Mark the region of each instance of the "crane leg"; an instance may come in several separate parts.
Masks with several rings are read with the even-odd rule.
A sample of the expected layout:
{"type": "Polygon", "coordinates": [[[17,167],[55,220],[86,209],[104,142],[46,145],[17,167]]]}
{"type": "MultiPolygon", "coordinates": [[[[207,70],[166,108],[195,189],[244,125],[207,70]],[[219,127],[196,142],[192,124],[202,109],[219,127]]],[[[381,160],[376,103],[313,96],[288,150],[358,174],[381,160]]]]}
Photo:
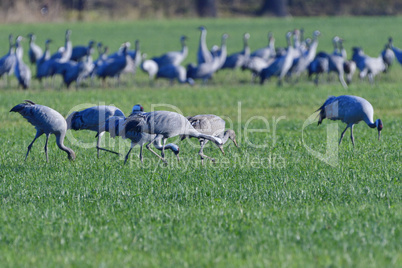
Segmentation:
{"type": "Polygon", "coordinates": [[[354,141],[353,130],[353,125],[350,127],[351,131],[351,139],[353,146],[355,145],[354,141]]]}
{"type": "Polygon", "coordinates": [[[209,159],[213,162],[215,162],[215,159],[206,155],[203,153],[203,149],[206,143],[207,143],[206,140],[202,139],[200,141],[200,145],[201,147],[199,153],[201,160],[202,166],[203,164],[203,162],[204,158],[208,158],[209,159]]]}
{"type": "Polygon", "coordinates": [[[32,142],[29,144],[27,152],[25,159],[25,162],[26,160],[35,140],[43,134],[43,132],[40,132],[38,130],[32,142]]]}
{"type": "Polygon", "coordinates": [[[140,150],[140,158],[142,165],[143,163],[143,145],[141,145],[140,150]]]}
{"type": "Polygon", "coordinates": [[[98,158],[100,157],[99,153],[101,149],[102,150],[105,151],[119,155],[121,155],[117,152],[113,151],[100,147],[101,138],[104,134],[106,132],[102,132],[98,134],[97,147],[96,145],[97,150],[98,158]]]}
{"type": "MultiPolygon", "coordinates": [[[[154,154],[159,158],[166,164],[167,164],[166,160],[160,156],[154,151],[150,148],[151,143],[152,143],[160,137],[157,136],[159,136],[158,134],[155,138],[146,145],[146,148],[154,154]]],[[[164,148],[164,145],[163,146],[164,148]]]]}
{"type": "Polygon", "coordinates": [[[349,126],[348,125],[342,133],[339,141],[339,145],[340,145],[344,135],[349,126]]]}
{"type": "Polygon", "coordinates": [[[126,154],[124,163],[125,165],[127,161],[130,153],[133,147],[130,147],[130,148],[127,154],[126,154]]]}
{"type": "Polygon", "coordinates": [[[49,162],[48,155],[48,139],[50,135],[51,134],[46,134],[46,138],[44,150],[45,150],[46,160],[48,162],[49,162]]]}

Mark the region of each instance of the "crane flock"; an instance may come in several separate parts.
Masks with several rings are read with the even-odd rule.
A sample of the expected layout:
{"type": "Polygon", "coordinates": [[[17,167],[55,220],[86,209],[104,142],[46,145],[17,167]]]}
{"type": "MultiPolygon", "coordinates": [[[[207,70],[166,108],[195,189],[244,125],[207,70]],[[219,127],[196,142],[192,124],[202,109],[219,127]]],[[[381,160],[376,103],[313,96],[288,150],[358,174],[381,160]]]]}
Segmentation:
{"type": "Polygon", "coordinates": [[[319,37],[321,33],[317,30],[312,33],[312,37],[304,38],[304,29],[297,29],[287,32],[285,36],[288,46],[284,48],[275,47],[275,39],[272,32],[268,32],[268,42],[267,46],[252,51],[249,44],[252,38],[248,32],[243,34],[243,50],[239,52],[228,54],[227,41],[229,37],[226,33],[222,34],[221,44],[212,46],[209,50],[206,39],[207,30],[205,26],[199,26],[200,36],[198,50],[196,55],[197,61],[186,66],[182,65],[191,50],[187,45],[187,39],[185,35],[180,36],[181,49],[148,58],[146,53],[140,53],[140,40],[135,40],[135,50],[130,50],[131,44],[125,41],[117,51],[109,54],[109,48],[102,43],[89,40],[87,45],[72,45],[72,31],[67,29],[65,33],[65,45],[61,47],[54,53],[50,54],[52,39],[47,39],[42,49],[36,42],[36,36],[32,33],[28,34],[29,42],[28,54],[30,65],[36,67],[36,71],[31,71],[31,67],[24,63],[23,58],[22,36],[18,36],[14,39],[13,35],[9,34],[9,50],[7,54],[0,58],[0,76],[5,75],[9,86],[8,76],[15,74],[19,86],[25,89],[30,87],[32,77],[42,83],[43,80],[51,80],[54,88],[54,76],[61,75],[64,84],[67,88],[74,82],[78,88],[85,79],[90,78],[93,87],[95,78],[99,78],[105,87],[107,78],[115,79],[115,85],[119,85],[121,75],[128,73],[135,74],[138,68],[147,73],[151,81],[158,78],[168,79],[172,83],[176,80],[181,83],[195,84],[195,80],[201,80],[205,83],[212,78],[217,71],[224,69],[234,69],[250,70],[252,81],[258,78],[261,85],[272,77],[277,77],[278,85],[282,85],[284,81],[296,83],[304,72],[309,77],[315,76],[314,82],[318,84],[320,75],[335,72],[343,88],[347,88],[352,81],[354,73],[358,70],[360,79],[368,78],[370,83],[374,83],[374,77],[382,72],[386,72],[396,58],[398,62],[402,64],[402,50],[394,46],[392,37],[389,39],[384,48],[377,57],[366,55],[361,47],[352,47],[352,56],[348,60],[346,50],[343,46],[343,39],[336,35],[332,40],[335,49],[331,52],[319,51],[319,37]],[[98,58],[93,60],[95,49],[98,53],[98,58]]]}
{"type": "MultiPolygon", "coordinates": [[[[358,69],[360,79],[367,77],[370,83],[374,83],[374,77],[381,72],[386,72],[395,59],[402,64],[402,51],[393,45],[391,37],[377,58],[365,54],[362,48],[353,46],[351,59],[347,60],[347,53],[343,45],[343,39],[337,36],[332,39],[334,47],[333,52],[318,51],[320,31],[314,31],[311,38],[304,39],[304,31],[297,29],[286,33],[287,48],[276,48],[274,35],[269,31],[267,46],[251,51],[249,44],[250,33],[243,33],[243,50],[232,54],[227,54],[227,33],[222,34],[220,46],[214,46],[209,50],[206,41],[207,29],[201,25],[199,45],[197,53],[197,63],[182,66],[189,52],[185,34],[180,37],[181,49],[149,58],[145,53],[141,53],[139,40],[135,40],[135,50],[130,50],[131,42],[124,42],[116,52],[108,54],[110,48],[91,39],[87,45],[73,46],[71,39],[72,31],[67,29],[65,33],[65,45],[51,55],[50,50],[51,39],[46,40],[44,49],[35,44],[36,36],[29,33],[29,63],[36,66],[35,78],[41,81],[50,79],[53,85],[56,74],[62,76],[63,82],[68,88],[74,81],[76,86],[89,77],[93,85],[96,76],[105,84],[107,78],[114,78],[116,83],[120,83],[120,76],[126,73],[135,74],[138,67],[148,74],[150,79],[163,78],[193,85],[197,79],[207,83],[219,69],[235,69],[250,70],[254,81],[258,78],[261,85],[272,77],[277,77],[278,86],[290,81],[296,83],[304,72],[310,77],[314,75],[316,85],[321,74],[335,72],[341,85],[346,89],[351,81],[354,73],[358,69]],[[94,62],[92,56],[96,46],[99,56],[94,62]]],[[[130,115],[126,117],[122,110],[113,106],[96,106],[70,113],[66,119],[58,112],[51,108],[27,100],[12,108],[9,112],[18,112],[34,126],[37,132],[26,153],[26,160],[36,138],[46,134],[45,150],[46,158],[48,162],[48,139],[51,133],[55,135],[57,146],[67,153],[69,159],[74,160],[76,156],[74,151],[63,144],[67,130],[88,130],[96,132],[98,158],[101,150],[115,154],[119,153],[101,147],[101,139],[105,132],[109,132],[112,138],[120,137],[132,141],[124,162],[126,163],[132,150],[136,145],[140,145],[140,159],[143,163],[143,146],[165,163],[165,150],[171,150],[179,160],[180,147],[173,143],[167,144],[167,139],[180,136],[182,140],[186,138],[197,138],[200,143],[199,155],[203,165],[205,157],[215,163],[215,159],[204,154],[204,145],[211,140],[224,155],[223,146],[230,138],[238,148],[235,131],[225,128],[225,121],[217,115],[203,114],[186,117],[178,113],[167,111],[145,112],[141,104],[134,105],[130,115]],[[160,156],[152,149],[151,145],[162,152],[160,156]]],[[[333,120],[340,120],[348,125],[339,139],[339,145],[347,129],[351,129],[351,139],[354,146],[353,126],[363,120],[370,128],[377,128],[379,140],[383,124],[380,118],[373,122],[374,109],[368,101],[358,96],[344,95],[338,97],[330,96],[318,110],[319,114],[318,126],[326,118],[333,120]]],[[[15,74],[19,86],[27,90],[31,83],[31,69],[23,60],[22,35],[15,38],[9,34],[9,52],[0,59],[0,76],[4,75],[9,85],[8,76],[15,74]]]]}

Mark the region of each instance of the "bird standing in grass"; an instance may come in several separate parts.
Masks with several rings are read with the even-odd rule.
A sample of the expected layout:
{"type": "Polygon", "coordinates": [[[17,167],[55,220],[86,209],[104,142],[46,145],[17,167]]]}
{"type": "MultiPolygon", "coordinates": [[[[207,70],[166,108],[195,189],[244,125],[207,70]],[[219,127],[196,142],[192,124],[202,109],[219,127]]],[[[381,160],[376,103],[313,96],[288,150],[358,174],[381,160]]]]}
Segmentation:
{"type": "Polygon", "coordinates": [[[109,117],[116,116],[124,118],[125,116],[123,112],[119,108],[112,106],[108,106],[102,105],[100,106],[95,106],[85,109],[81,111],[75,111],[70,114],[67,118],[67,129],[80,130],[89,130],[97,132],[97,147],[96,145],[97,150],[98,158],[100,150],[102,150],[116,154],[119,153],[100,147],[101,139],[105,132],[104,130],[100,130],[102,126],[109,117]]]}
{"type": "Polygon", "coordinates": [[[183,115],[174,112],[166,111],[153,111],[155,112],[139,113],[128,117],[123,126],[126,131],[144,132],[150,134],[156,134],[155,138],[146,145],[147,149],[149,150],[166,163],[164,156],[165,145],[168,138],[178,136],[187,136],[191,137],[202,138],[213,141],[220,149],[224,153],[222,146],[223,144],[221,139],[210,135],[203,134],[197,131],[183,115]],[[150,144],[157,140],[162,140],[162,158],[150,148],[150,144]]]}
{"type": "MultiPolygon", "coordinates": [[[[196,130],[204,134],[210,135],[222,139],[222,143],[225,144],[228,139],[232,140],[236,147],[238,147],[236,140],[236,136],[235,132],[231,129],[225,130],[225,121],[220,117],[216,115],[210,114],[203,114],[199,115],[191,116],[187,117],[187,119],[196,130]]],[[[209,141],[203,138],[198,138],[201,146],[199,153],[201,160],[202,165],[203,163],[203,159],[206,158],[211,159],[214,163],[215,159],[205,155],[203,152],[204,145],[209,141]]],[[[182,136],[182,140],[187,137],[186,136],[182,136]]]]}
{"type": "Polygon", "coordinates": [[[320,125],[325,118],[332,120],[340,120],[348,125],[342,133],[340,138],[339,143],[340,144],[345,133],[349,127],[351,131],[351,139],[354,146],[353,126],[363,120],[370,128],[377,128],[378,132],[378,139],[380,139],[383,126],[381,119],[377,119],[374,123],[373,118],[374,111],[372,105],[368,101],[363,98],[357,96],[345,95],[336,97],[331,95],[317,111],[320,111],[318,125],[320,125]]]}
{"type": "MultiPolygon", "coordinates": [[[[127,118],[113,116],[106,120],[104,126],[101,128],[105,131],[108,131],[112,137],[120,136],[124,139],[131,139],[131,145],[129,150],[125,157],[124,163],[126,164],[130,153],[136,145],[140,145],[140,159],[143,164],[143,145],[153,141],[153,143],[156,149],[161,150],[163,149],[160,139],[155,140],[156,135],[138,131],[134,128],[126,128],[125,125],[126,120],[130,120],[130,118],[138,114],[143,113],[143,108],[139,103],[133,107],[131,115],[127,118]]],[[[170,143],[165,146],[165,149],[169,149],[173,151],[176,156],[178,161],[180,161],[179,156],[180,149],[176,144],[170,143]]]]}
{"type": "Polygon", "coordinates": [[[18,112],[34,126],[37,130],[36,135],[32,142],[29,144],[27,153],[25,159],[26,160],[34,142],[38,138],[43,134],[47,135],[46,136],[46,140],[44,148],[47,162],[48,162],[48,139],[51,133],[56,136],[56,143],[59,148],[67,153],[69,159],[74,160],[76,156],[73,150],[69,148],[64,145],[64,140],[66,133],[67,129],[67,125],[66,121],[62,115],[56,111],[46,106],[39,105],[29,100],[25,100],[25,102],[17,105],[10,110],[10,112],[18,112]]]}

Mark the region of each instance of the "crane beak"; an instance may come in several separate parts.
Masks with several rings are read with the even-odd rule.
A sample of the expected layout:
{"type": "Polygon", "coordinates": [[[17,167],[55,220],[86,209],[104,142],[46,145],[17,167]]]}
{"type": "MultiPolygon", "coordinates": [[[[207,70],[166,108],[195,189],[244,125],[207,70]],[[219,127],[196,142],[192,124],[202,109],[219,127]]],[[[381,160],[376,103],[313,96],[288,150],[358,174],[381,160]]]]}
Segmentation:
{"type": "Polygon", "coordinates": [[[238,149],[239,147],[237,143],[236,139],[233,139],[233,142],[238,149]]]}
{"type": "Polygon", "coordinates": [[[379,130],[378,133],[378,140],[380,140],[381,136],[381,130],[379,130]]]}
{"type": "Polygon", "coordinates": [[[225,154],[225,153],[223,149],[223,148],[222,144],[220,147],[219,145],[219,148],[221,151],[224,156],[225,154]]]}

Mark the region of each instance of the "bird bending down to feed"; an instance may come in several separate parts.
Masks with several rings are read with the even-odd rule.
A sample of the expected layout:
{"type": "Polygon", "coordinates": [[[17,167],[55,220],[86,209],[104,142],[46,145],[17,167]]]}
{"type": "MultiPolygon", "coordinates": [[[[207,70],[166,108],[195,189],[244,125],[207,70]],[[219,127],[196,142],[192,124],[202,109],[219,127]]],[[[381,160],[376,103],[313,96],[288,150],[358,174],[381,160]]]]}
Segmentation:
{"type": "Polygon", "coordinates": [[[381,131],[383,128],[383,124],[381,119],[377,119],[374,123],[373,118],[374,113],[372,105],[365,99],[357,96],[345,95],[336,97],[331,95],[317,111],[320,111],[318,125],[322,123],[323,119],[327,118],[333,120],[340,120],[348,125],[342,133],[339,142],[340,145],[345,132],[349,127],[351,131],[351,139],[354,146],[353,126],[363,120],[370,128],[377,128],[378,132],[378,139],[380,140],[381,135],[381,131]]]}
{"type": "Polygon", "coordinates": [[[58,112],[46,106],[39,105],[29,100],[25,100],[25,102],[17,105],[10,110],[10,112],[18,112],[34,126],[37,130],[36,135],[32,142],[29,144],[27,153],[25,159],[26,160],[31,149],[33,144],[37,138],[44,134],[46,135],[46,140],[44,148],[47,162],[48,162],[48,139],[51,133],[56,136],[56,143],[59,148],[67,153],[69,159],[74,160],[76,156],[73,150],[69,148],[64,145],[64,140],[66,133],[67,129],[67,125],[66,121],[62,115],[58,112]]]}
{"type": "Polygon", "coordinates": [[[183,115],[174,112],[166,111],[153,111],[155,112],[139,113],[129,117],[127,119],[123,126],[126,132],[128,131],[143,132],[157,135],[146,146],[148,150],[149,150],[160,158],[166,163],[164,156],[164,151],[167,138],[178,136],[186,136],[198,138],[202,138],[213,141],[220,149],[223,154],[224,152],[222,146],[223,144],[220,138],[198,132],[183,115]],[[150,144],[158,140],[162,140],[162,158],[158,155],[150,148],[150,144]]]}
{"type": "MultiPolygon", "coordinates": [[[[231,129],[225,130],[225,121],[220,117],[216,115],[210,114],[202,114],[200,115],[191,116],[187,117],[188,120],[195,129],[203,134],[210,135],[222,139],[222,143],[225,144],[229,138],[232,140],[236,147],[238,147],[236,140],[236,136],[235,132],[231,129]]],[[[199,153],[201,160],[202,165],[203,163],[203,159],[206,158],[210,159],[215,163],[215,159],[205,155],[203,152],[204,145],[209,141],[203,138],[198,138],[201,146],[199,153]]],[[[182,136],[182,140],[186,138],[186,136],[182,136]]]]}
{"type": "Polygon", "coordinates": [[[103,105],[101,106],[95,106],[85,109],[81,111],[75,111],[70,114],[67,118],[67,129],[80,130],[89,130],[97,132],[96,136],[97,138],[97,153],[99,158],[100,149],[112,153],[117,154],[119,153],[100,147],[101,139],[105,132],[104,130],[101,130],[101,127],[109,117],[115,116],[125,118],[124,114],[119,108],[112,106],[107,106],[103,105]]]}
{"type": "MultiPolygon", "coordinates": [[[[113,116],[106,120],[104,126],[101,128],[105,131],[108,131],[112,137],[120,136],[124,139],[131,139],[131,145],[129,150],[125,157],[124,165],[127,161],[131,151],[137,144],[140,145],[140,159],[143,164],[143,145],[153,141],[155,148],[162,151],[161,139],[155,140],[154,139],[156,135],[138,131],[133,128],[125,128],[125,122],[137,114],[143,113],[143,108],[139,103],[133,107],[131,115],[127,118],[113,116]]],[[[169,149],[173,151],[177,158],[178,162],[180,161],[179,154],[180,151],[178,145],[171,143],[165,146],[165,149],[169,149]]]]}

